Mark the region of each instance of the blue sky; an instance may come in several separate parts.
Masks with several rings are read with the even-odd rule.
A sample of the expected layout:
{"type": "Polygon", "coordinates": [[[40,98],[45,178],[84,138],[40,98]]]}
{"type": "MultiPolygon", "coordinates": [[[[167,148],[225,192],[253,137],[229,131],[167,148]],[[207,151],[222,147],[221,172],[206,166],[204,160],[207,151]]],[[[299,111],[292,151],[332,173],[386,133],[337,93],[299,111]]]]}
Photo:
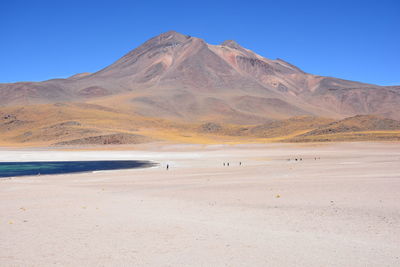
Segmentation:
{"type": "Polygon", "coordinates": [[[94,72],[110,64],[148,39],[165,31],[172,30],[205,39],[208,43],[217,44],[227,39],[233,39],[243,46],[267,58],[281,58],[297,66],[310,73],[384,85],[400,85],[400,1],[395,0],[301,1],[216,1],[176,1],[172,0],[162,1],[90,1],[39,1],[1,0],[0,5],[0,82],[39,81],[54,78],[66,77],[81,72],[94,72]]]}

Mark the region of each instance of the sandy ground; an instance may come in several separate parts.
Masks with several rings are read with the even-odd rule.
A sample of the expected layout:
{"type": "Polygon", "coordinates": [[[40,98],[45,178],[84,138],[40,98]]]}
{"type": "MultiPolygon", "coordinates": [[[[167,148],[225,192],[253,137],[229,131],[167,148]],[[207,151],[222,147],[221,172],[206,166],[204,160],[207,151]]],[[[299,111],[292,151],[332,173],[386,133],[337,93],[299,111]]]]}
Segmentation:
{"type": "Polygon", "coordinates": [[[165,266],[400,266],[400,144],[376,143],[344,143],[323,145],[292,145],[286,144],[223,146],[176,146],[150,147],[143,151],[106,151],[0,150],[2,161],[19,160],[150,159],[160,163],[159,167],[147,169],[0,179],[0,266],[46,266],[50,265],[69,266],[165,266]],[[295,157],[304,159],[298,162],[286,160],[295,157]],[[170,171],[165,170],[165,163],[170,163],[170,171]],[[230,167],[223,167],[223,162],[230,162],[230,167]]]}

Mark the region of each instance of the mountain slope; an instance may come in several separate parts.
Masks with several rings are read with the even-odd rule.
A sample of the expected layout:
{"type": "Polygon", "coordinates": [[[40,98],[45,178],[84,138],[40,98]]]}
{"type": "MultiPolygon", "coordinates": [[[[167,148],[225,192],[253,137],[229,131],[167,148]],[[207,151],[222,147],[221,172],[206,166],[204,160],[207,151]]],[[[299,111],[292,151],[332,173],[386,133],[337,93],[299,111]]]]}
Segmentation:
{"type": "Polygon", "coordinates": [[[400,140],[400,122],[388,119],[384,119],[373,116],[357,116],[338,121],[310,116],[301,116],[283,120],[273,120],[259,124],[250,125],[208,122],[177,122],[127,113],[116,108],[110,108],[93,104],[71,103],[59,104],[47,104],[7,107],[0,107],[0,146],[9,146],[88,145],[97,145],[134,144],[158,141],[162,141],[182,143],[201,143],[206,144],[229,143],[295,142],[343,141],[374,140],[400,140]]]}
{"type": "Polygon", "coordinates": [[[370,115],[358,115],[355,116],[336,121],[323,125],[321,125],[312,130],[294,137],[289,141],[300,142],[332,141],[352,141],[375,140],[400,140],[400,121],[378,117],[370,115]]]}

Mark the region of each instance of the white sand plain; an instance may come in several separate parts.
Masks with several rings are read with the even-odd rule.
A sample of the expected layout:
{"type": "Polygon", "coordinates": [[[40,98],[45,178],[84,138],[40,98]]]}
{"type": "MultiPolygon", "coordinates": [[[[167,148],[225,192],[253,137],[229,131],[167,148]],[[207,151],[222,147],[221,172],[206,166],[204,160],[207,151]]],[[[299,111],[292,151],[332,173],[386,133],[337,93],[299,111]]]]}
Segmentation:
{"type": "Polygon", "coordinates": [[[161,163],[160,167],[145,169],[109,171],[90,173],[0,179],[0,266],[260,266],[400,266],[400,143],[337,143],[339,144],[305,145],[275,144],[267,145],[211,146],[154,146],[142,151],[102,151],[0,150],[1,161],[25,160],[149,159],[161,163]],[[286,160],[296,156],[304,159],[300,162],[286,160]],[[230,162],[230,167],[222,167],[223,162],[230,162]],[[165,170],[165,163],[170,163],[170,171],[165,170]]]}

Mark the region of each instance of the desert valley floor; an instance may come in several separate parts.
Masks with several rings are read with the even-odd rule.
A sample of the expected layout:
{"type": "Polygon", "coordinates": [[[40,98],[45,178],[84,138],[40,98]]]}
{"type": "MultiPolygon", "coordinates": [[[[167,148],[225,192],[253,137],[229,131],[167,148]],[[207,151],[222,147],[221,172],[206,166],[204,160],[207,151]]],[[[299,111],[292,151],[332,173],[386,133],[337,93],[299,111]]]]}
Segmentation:
{"type": "Polygon", "coordinates": [[[0,161],[59,160],[104,160],[121,159],[150,160],[160,163],[156,168],[110,171],[62,175],[34,176],[0,179],[0,266],[102,266],[106,265],[207,266],[400,266],[400,143],[357,143],[236,145],[145,145],[131,149],[124,147],[104,151],[90,150],[24,149],[1,149],[0,161]],[[167,172],[166,163],[171,167],[167,172]]]}

